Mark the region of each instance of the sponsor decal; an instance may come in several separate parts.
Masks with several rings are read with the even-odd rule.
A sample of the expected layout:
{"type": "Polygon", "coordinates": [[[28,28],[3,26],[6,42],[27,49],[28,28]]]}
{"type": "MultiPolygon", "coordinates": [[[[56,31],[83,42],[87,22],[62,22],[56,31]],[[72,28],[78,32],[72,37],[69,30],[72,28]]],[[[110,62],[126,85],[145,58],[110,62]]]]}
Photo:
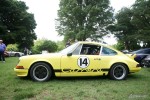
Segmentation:
{"type": "Polygon", "coordinates": [[[61,69],[63,70],[59,69],[56,69],[53,71],[58,72],[63,72],[67,73],[80,72],[106,72],[104,71],[108,72],[110,70],[108,69],[61,69]]]}
{"type": "Polygon", "coordinates": [[[70,73],[71,71],[71,73],[74,72],[101,72],[101,69],[64,69],[61,71],[70,73]]]}

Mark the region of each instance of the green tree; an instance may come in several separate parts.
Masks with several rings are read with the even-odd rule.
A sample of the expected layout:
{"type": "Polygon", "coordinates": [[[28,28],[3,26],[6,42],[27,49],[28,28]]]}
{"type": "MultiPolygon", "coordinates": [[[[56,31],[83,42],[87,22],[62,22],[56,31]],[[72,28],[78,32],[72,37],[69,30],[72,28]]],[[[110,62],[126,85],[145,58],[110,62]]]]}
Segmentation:
{"type": "Polygon", "coordinates": [[[58,14],[59,18],[57,19],[57,23],[56,27],[58,32],[59,32],[59,35],[63,35],[65,38],[65,40],[68,40],[70,38],[74,40],[76,39],[79,40],[85,40],[88,38],[92,38],[90,39],[96,40],[99,38],[100,38],[106,34],[107,34],[106,27],[108,24],[112,23],[113,19],[113,11],[111,7],[108,5],[110,4],[109,0],[61,0],[60,3],[60,10],[58,10],[58,14]]]}
{"type": "Polygon", "coordinates": [[[54,42],[50,40],[42,39],[41,40],[37,40],[34,44],[33,48],[32,46],[32,51],[35,55],[35,53],[40,53],[44,50],[48,51],[49,52],[56,52],[58,48],[57,44],[54,42]]]}
{"type": "Polygon", "coordinates": [[[117,44],[112,45],[115,49],[120,50],[124,50],[124,43],[121,42],[123,41],[118,41],[117,44]]]}
{"type": "Polygon", "coordinates": [[[56,43],[50,40],[45,40],[41,46],[40,45],[38,49],[42,51],[43,50],[47,50],[49,52],[53,52],[57,51],[57,49],[58,47],[56,43]]]}
{"type": "Polygon", "coordinates": [[[148,0],[136,0],[135,4],[130,8],[122,8],[119,13],[116,14],[116,22],[112,25],[111,25],[107,28],[117,37],[119,41],[123,42],[125,48],[123,49],[138,49],[140,48],[140,44],[143,43],[143,47],[150,47],[150,1],[148,0]]]}
{"type": "Polygon", "coordinates": [[[20,49],[21,48],[26,47],[30,48],[33,44],[33,40],[37,38],[36,37],[34,30],[36,26],[36,23],[34,19],[34,15],[27,12],[28,8],[25,4],[24,2],[15,0],[0,0],[0,37],[3,38],[4,42],[7,44],[12,44],[17,43],[20,49]]]}
{"type": "Polygon", "coordinates": [[[7,50],[8,51],[20,51],[18,49],[18,45],[16,44],[11,44],[7,45],[6,51],[7,50]]]}
{"type": "Polygon", "coordinates": [[[59,51],[65,48],[65,44],[64,41],[57,41],[57,43],[55,43],[59,46],[58,47],[57,51],[59,51]]]}
{"type": "Polygon", "coordinates": [[[125,47],[122,49],[128,49],[126,50],[135,49],[137,46],[138,48],[137,43],[137,39],[135,38],[136,32],[135,33],[136,29],[135,26],[131,23],[133,15],[132,10],[128,8],[125,7],[123,8],[116,14],[115,19],[116,17],[116,21],[112,26],[111,24],[108,28],[115,36],[115,38],[116,36],[119,42],[120,42],[119,45],[121,44],[125,47]]]}
{"type": "Polygon", "coordinates": [[[137,0],[133,6],[132,7],[133,16],[132,19],[132,24],[135,26],[136,30],[136,34],[135,38],[137,39],[140,44],[141,40],[144,44],[143,47],[150,47],[150,0],[137,0]]]}
{"type": "Polygon", "coordinates": [[[31,50],[33,54],[37,54],[41,53],[41,50],[38,49],[40,45],[41,46],[43,44],[44,40],[43,39],[41,40],[37,40],[34,42],[34,46],[32,46],[32,50],[31,50]]]}

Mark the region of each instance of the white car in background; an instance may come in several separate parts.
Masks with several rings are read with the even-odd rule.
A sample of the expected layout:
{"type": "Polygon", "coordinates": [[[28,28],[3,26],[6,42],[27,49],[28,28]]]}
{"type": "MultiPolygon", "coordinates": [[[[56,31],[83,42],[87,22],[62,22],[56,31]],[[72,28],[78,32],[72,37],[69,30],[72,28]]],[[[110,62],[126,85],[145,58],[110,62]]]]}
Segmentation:
{"type": "Polygon", "coordinates": [[[11,57],[20,57],[24,55],[24,53],[20,52],[11,51],[7,51],[7,52],[10,58],[11,57]]]}

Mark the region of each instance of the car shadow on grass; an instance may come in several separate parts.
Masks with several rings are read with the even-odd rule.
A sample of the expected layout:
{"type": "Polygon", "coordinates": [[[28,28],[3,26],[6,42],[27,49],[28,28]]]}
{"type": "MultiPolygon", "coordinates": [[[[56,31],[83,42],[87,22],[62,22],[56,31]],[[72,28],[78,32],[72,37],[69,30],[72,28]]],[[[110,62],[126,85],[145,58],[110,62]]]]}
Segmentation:
{"type": "Polygon", "coordinates": [[[61,81],[67,80],[65,81],[70,80],[106,80],[110,78],[107,76],[84,76],[82,77],[54,77],[53,80],[61,80],[59,81],[63,80],[61,81]]]}
{"type": "Polygon", "coordinates": [[[127,76],[127,80],[140,80],[138,81],[143,80],[147,80],[148,77],[146,75],[142,74],[130,74],[127,76]]]}
{"type": "Polygon", "coordinates": [[[27,77],[17,77],[14,79],[25,81],[29,80],[27,81],[31,81],[31,79],[28,75],[27,77]]]}
{"type": "MultiPolygon", "coordinates": [[[[87,81],[94,80],[109,80],[109,77],[107,76],[88,76],[84,77],[53,77],[48,81],[74,81],[72,80],[76,81],[87,80],[87,81]]],[[[28,76],[26,77],[17,77],[14,79],[25,81],[32,81],[32,79],[28,76]]]]}
{"type": "Polygon", "coordinates": [[[138,75],[129,74],[126,79],[132,79],[130,80],[135,79],[139,79],[140,76],[138,75]]]}

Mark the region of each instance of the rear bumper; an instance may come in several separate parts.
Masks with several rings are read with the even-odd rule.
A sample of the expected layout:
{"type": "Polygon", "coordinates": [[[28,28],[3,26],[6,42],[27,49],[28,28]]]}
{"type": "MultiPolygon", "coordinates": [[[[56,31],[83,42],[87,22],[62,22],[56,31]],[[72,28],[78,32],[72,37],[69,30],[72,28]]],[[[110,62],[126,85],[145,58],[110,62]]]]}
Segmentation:
{"type": "Polygon", "coordinates": [[[131,68],[129,72],[132,73],[137,72],[141,70],[141,67],[137,67],[135,68],[131,68]]]}
{"type": "Polygon", "coordinates": [[[16,71],[17,76],[22,77],[24,77],[28,75],[28,69],[18,69],[14,68],[15,73],[16,71]]]}

